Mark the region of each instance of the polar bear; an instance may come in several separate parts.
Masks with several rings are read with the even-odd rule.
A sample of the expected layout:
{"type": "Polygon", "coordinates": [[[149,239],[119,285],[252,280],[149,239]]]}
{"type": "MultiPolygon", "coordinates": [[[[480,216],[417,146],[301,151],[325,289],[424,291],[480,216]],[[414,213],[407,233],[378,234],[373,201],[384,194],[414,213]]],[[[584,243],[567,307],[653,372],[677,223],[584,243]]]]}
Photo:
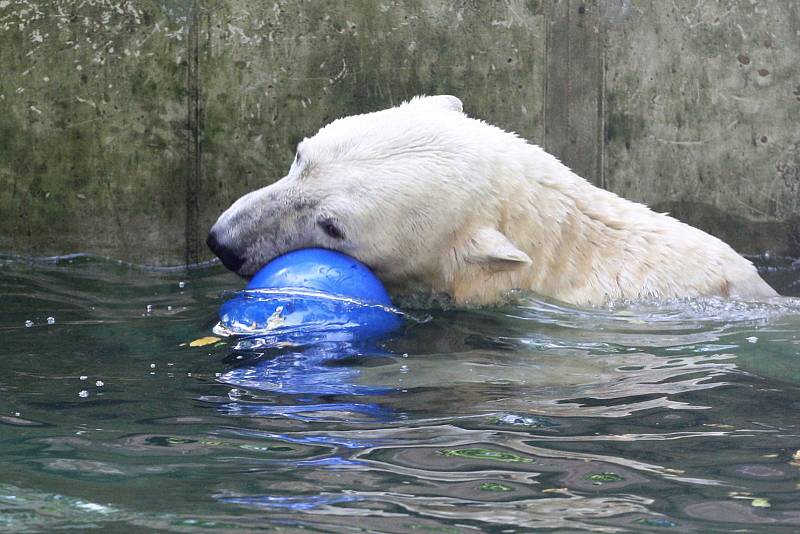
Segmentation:
{"type": "Polygon", "coordinates": [[[610,301],[677,298],[710,295],[737,297],[772,297],[777,293],[761,279],[753,265],[720,240],[675,219],[591,185],[543,149],[513,134],[465,115],[459,98],[442,95],[416,98],[390,109],[337,119],[300,143],[287,176],[272,184],[243,196],[221,215],[209,234],[208,244],[228,268],[247,278],[272,258],[289,251],[312,246],[332,249],[351,255],[372,268],[394,296],[421,293],[447,294],[459,306],[497,304],[513,289],[525,290],[575,305],[600,305],[610,301]]]}

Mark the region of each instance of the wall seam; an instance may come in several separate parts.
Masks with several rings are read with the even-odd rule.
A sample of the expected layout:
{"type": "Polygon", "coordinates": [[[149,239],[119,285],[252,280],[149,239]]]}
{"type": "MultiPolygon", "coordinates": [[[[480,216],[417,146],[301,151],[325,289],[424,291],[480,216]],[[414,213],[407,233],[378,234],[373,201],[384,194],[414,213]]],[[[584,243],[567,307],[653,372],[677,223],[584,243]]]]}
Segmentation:
{"type": "Polygon", "coordinates": [[[201,131],[201,105],[199,85],[199,11],[197,1],[192,1],[188,21],[187,58],[187,143],[185,217],[185,259],[187,266],[200,262],[199,231],[199,192],[202,168],[201,131]]]}
{"type": "Polygon", "coordinates": [[[600,85],[599,90],[599,99],[597,107],[598,111],[598,129],[597,133],[598,137],[598,149],[597,174],[599,186],[604,189],[608,189],[608,184],[606,183],[605,164],[605,125],[606,79],[607,43],[607,26],[605,22],[606,18],[605,14],[608,13],[608,0],[603,0],[598,19],[599,35],[601,55],[600,60],[600,68],[601,70],[599,78],[600,85]]]}

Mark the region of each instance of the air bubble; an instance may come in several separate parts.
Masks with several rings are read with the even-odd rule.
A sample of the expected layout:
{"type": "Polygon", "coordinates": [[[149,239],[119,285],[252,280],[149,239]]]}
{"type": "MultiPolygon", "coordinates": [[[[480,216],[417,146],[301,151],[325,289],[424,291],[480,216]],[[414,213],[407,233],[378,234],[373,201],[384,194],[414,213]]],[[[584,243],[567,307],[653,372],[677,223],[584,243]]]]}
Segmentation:
{"type": "Polygon", "coordinates": [[[24,322],[26,328],[29,328],[33,326],[34,324],[35,323],[31,320],[26,320],[25,323],[24,322]]]}
{"type": "Polygon", "coordinates": [[[46,318],[48,326],[49,325],[53,325],[56,322],[54,317],[50,316],[46,318]]]}

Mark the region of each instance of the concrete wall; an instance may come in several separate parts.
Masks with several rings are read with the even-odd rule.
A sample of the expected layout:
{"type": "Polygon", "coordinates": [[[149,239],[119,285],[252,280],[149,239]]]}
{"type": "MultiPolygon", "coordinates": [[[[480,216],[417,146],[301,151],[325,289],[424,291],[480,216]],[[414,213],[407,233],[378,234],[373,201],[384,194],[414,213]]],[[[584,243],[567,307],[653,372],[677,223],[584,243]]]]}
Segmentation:
{"type": "Polygon", "coordinates": [[[202,241],[211,222],[237,196],[281,177],[290,164],[296,142],[338,116],[386,107],[419,93],[452,93],[463,98],[468,113],[517,132],[553,152],[594,183],[676,215],[732,242],[741,252],[800,256],[800,64],[800,5],[793,0],[713,1],[557,0],[451,1],[334,0],[253,2],[241,0],[0,0],[0,252],[36,255],[88,251],[139,263],[176,264],[209,258],[202,241]]]}

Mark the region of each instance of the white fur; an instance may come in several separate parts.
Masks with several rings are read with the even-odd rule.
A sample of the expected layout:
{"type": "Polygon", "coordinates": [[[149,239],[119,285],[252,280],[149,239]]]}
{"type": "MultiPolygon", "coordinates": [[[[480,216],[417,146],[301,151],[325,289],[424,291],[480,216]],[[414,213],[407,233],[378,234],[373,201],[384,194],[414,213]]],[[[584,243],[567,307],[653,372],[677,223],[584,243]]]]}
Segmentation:
{"type": "Polygon", "coordinates": [[[320,246],[345,251],[372,267],[394,293],[423,291],[449,294],[459,305],[498,303],[510,289],[523,289],[573,304],[599,304],[610,300],[715,295],[748,297],[775,295],[749,262],[713,236],[587,183],[551,155],[513,134],[464,115],[457,97],[419,97],[392,109],[335,120],[298,146],[298,157],[285,178],[236,202],[214,227],[244,247],[249,261],[241,274],[250,274],[277,254],[305,246],[320,246]],[[321,218],[337,221],[346,239],[332,239],[313,223],[321,218]],[[293,211],[285,207],[292,202],[314,206],[293,211]]]}

